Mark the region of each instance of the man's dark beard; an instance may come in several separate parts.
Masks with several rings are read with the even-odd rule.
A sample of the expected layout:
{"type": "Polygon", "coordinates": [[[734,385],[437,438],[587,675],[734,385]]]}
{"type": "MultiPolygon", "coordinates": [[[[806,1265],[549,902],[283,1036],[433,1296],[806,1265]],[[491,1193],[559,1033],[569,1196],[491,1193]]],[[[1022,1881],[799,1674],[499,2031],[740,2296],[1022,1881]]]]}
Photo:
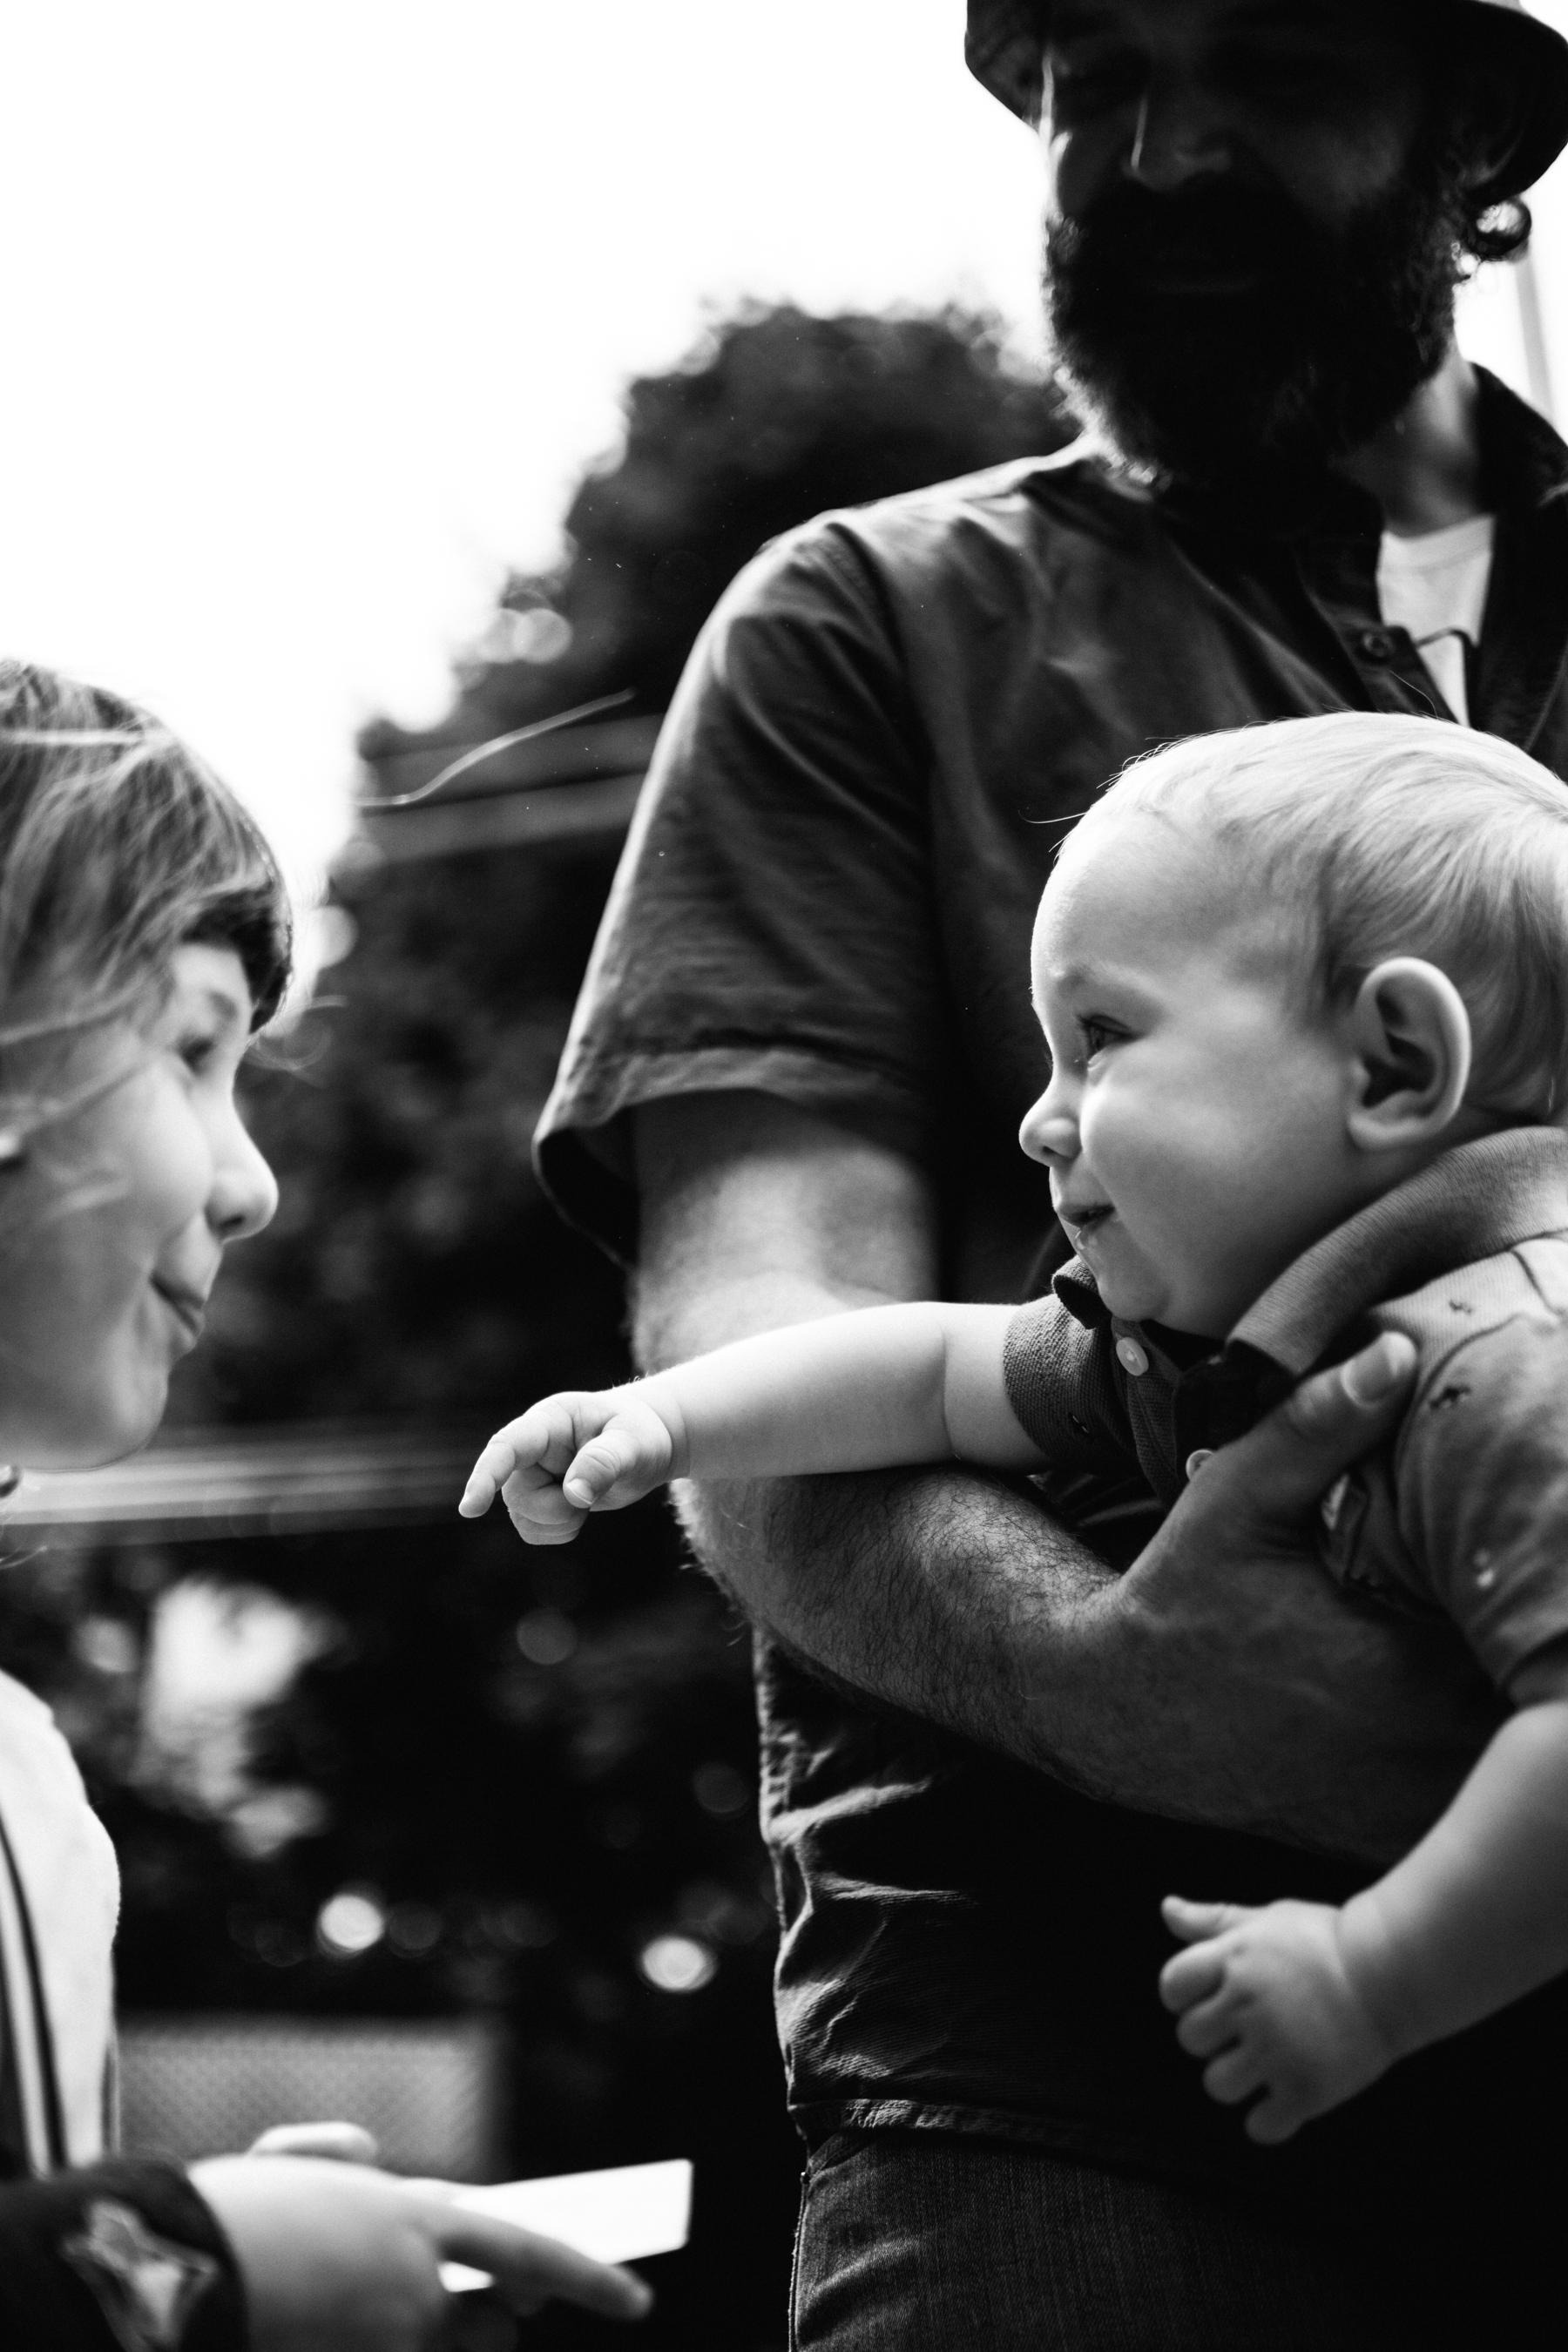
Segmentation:
{"type": "Polygon", "coordinates": [[[1103,430],[1127,461],[1154,477],[1250,507],[1287,503],[1399,409],[1440,363],[1450,337],[1460,216],[1453,173],[1429,154],[1415,158],[1403,184],[1337,234],[1317,226],[1280,193],[1215,178],[1163,196],[1127,182],[1109,192],[1080,222],[1053,226],[1047,239],[1047,310],[1057,369],[1087,421],[1103,430]],[[1215,294],[1168,288],[1162,280],[1167,262],[1238,274],[1246,290],[1215,294]]]}

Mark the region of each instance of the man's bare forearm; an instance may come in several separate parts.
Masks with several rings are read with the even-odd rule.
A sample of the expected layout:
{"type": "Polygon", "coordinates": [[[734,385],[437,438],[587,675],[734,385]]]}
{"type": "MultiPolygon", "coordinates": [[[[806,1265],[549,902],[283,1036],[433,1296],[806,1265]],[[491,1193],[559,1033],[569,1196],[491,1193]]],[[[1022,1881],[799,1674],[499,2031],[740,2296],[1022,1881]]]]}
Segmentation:
{"type": "Polygon", "coordinates": [[[682,1487],[679,1507],[698,1556],[752,1620],[826,1679],[973,1740],[1101,1801],[1383,1864],[1404,1852],[1445,1804],[1496,1717],[1469,1665],[1439,1633],[1344,1609],[1311,1560],[1272,1559],[1262,1571],[1276,1584],[1279,1623],[1256,1629],[1276,1656],[1298,1615],[1312,1624],[1317,1640],[1294,1675],[1249,1694],[1226,1636],[1235,1626],[1165,1608],[1157,1580],[1110,1571],[1026,1496],[967,1474],[938,1471],[682,1487]]]}
{"type": "MultiPolygon", "coordinates": [[[[1313,1556],[1317,1499],[1345,1466],[1396,1426],[1409,1364],[1381,1397],[1355,1398],[1339,1374],[1324,1377],[1204,1470],[1134,1568],[1118,1579],[1053,1524],[1028,1495],[954,1469],[693,1489],[686,1507],[698,1553],[750,1616],[824,1675],[1107,1798],[1138,1808],[1385,1862],[1405,1850],[1439,1813],[1495,1727],[1500,1709],[1452,1633],[1355,1609],[1336,1594],[1313,1556]]],[[[637,1140],[644,1216],[635,1333],[638,1360],[649,1370],[778,1325],[852,1307],[938,1296],[937,1219],[931,1187],[910,1162],[766,1097],[738,1096],[652,1104],[637,1115],[637,1140]]]]}
{"type": "Polygon", "coordinates": [[[1119,1764],[1134,1736],[1114,1696],[1103,1696],[1081,1724],[1073,1700],[1075,1632],[1094,1640],[1094,1605],[1115,1580],[1100,1561],[1026,1498],[979,1475],[939,1469],[729,1484],[685,1484],[676,1491],[680,1515],[700,1559],[747,1615],[801,1661],[839,1685],[961,1734],[1096,1794],[1128,1796],[1119,1764]],[[1058,1682],[1052,1661],[1063,1664],[1055,1706],[1040,1682],[1058,1682]]]}

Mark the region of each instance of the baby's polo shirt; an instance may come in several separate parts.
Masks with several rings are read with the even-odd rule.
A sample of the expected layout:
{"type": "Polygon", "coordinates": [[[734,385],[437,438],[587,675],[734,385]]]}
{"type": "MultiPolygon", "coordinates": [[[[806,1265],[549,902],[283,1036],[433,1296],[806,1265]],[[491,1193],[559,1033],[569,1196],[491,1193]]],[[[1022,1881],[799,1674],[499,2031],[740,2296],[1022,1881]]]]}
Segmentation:
{"type": "MultiPolygon", "coordinates": [[[[1360,1463],[1324,1499],[1321,1550],[1328,1570],[1347,1588],[1398,1610],[1451,1618],[1500,1689],[1546,1643],[1568,1636],[1568,1139],[1554,1128],[1513,1129],[1455,1149],[1352,1218],[1299,1257],[1251,1308],[1219,1349],[1110,1315],[1087,1266],[1076,1258],[1055,1277],[1052,1294],[1020,1309],[1009,1327],[1004,1355],[1008,1396],[1022,1424],[1052,1461],[1045,1491],[1068,1507],[1083,1492],[1110,1496],[1110,1519],[1137,1515],[1134,1484],[1141,1475],[1161,1511],[1173,1503],[1208,1451],[1237,1437],[1310,1370],[1346,1357],[1382,1330],[1406,1332],[1419,1354],[1413,1400],[1393,1440],[1360,1463]]],[[[1078,1513],[1078,1524],[1092,1534],[1095,1515],[1078,1513]]]]}

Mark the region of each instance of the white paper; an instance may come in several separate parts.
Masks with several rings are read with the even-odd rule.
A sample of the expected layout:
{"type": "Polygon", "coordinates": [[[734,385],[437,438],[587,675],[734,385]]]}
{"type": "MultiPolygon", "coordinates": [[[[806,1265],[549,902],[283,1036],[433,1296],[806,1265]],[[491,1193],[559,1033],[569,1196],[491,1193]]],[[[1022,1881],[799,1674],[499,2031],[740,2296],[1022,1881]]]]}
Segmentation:
{"type": "MultiPolygon", "coordinates": [[[[679,2249],[688,2242],[693,2168],[688,2159],[671,2160],[464,2189],[454,2201],[462,2208],[485,2213],[558,2241],[592,2258],[608,2263],[623,2263],[679,2249]]],[[[452,2292],[468,2292],[490,2284],[489,2274],[450,2261],[441,2266],[442,2283],[452,2292]]]]}

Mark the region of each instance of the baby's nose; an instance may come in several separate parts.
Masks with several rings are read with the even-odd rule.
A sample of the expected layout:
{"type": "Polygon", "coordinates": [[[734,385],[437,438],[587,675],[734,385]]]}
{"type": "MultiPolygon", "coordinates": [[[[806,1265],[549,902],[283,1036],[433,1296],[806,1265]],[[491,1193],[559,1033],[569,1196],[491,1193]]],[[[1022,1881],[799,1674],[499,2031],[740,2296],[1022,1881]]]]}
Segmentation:
{"type": "Polygon", "coordinates": [[[1049,1087],[1026,1115],[1019,1130],[1019,1142],[1026,1156],[1043,1165],[1075,1156],[1078,1149],[1077,1126],[1059,1101],[1053,1101],[1054,1087],[1049,1087]]]}

